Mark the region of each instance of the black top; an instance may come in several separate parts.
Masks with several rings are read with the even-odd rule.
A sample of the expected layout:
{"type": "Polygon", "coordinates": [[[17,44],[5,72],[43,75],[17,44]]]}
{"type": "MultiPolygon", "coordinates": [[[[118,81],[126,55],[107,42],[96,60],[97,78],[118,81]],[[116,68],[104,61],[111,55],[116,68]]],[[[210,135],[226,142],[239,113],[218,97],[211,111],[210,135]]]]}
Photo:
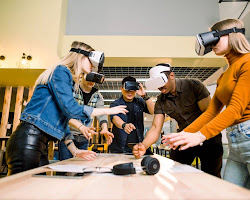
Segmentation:
{"type": "Polygon", "coordinates": [[[199,101],[209,96],[210,94],[204,84],[197,79],[180,79],[176,78],[176,89],[177,95],[175,96],[171,95],[170,93],[166,94],[160,94],[157,99],[154,112],[156,114],[166,114],[177,121],[179,127],[178,132],[181,131],[194,121],[197,118],[202,114],[202,112],[199,107],[198,104],[199,101]]]}
{"type": "MultiPolygon", "coordinates": [[[[143,114],[144,112],[149,113],[146,103],[142,98],[134,98],[132,102],[130,103],[126,102],[122,97],[118,99],[111,103],[110,107],[112,107],[120,105],[128,105],[127,109],[129,110],[133,110],[131,111],[125,115],[121,113],[113,115],[109,115],[112,122],[114,116],[117,116],[121,118],[124,122],[128,123],[134,121],[133,125],[134,124],[136,128],[133,132],[135,132],[137,137],[135,137],[136,141],[142,142],[144,138],[144,121],[143,114]],[[129,105],[126,104],[128,103],[129,105]]],[[[113,141],[109,147],[110,147],[111,154],[112,153],[129,153],[133,151],[129,148],[126,148],[128,140],[127,139],[130,134],[127,134],[124,130],[117,127],[113,123],[113,127],[112,131],[114,135],[114,137],[113,141]]],[[[129,141],[133,142],[135,141],[131,140],[132,138],[129,139],[129,141]]]]}
{"type": "Polygon", "coordinates": [[[84,92],[81,88],[82,96],[82,97],[84,101],[84,105],[88,105],[89,102],[91,97],[98,89],[97,89],[93,87],[91,91],[88,93],[84,92]]]}
{"type": "MultiPolygon", "coordinates": [[[[135,120],[134,103],[132,102],[126,102],[125,100],[125,103],[127,107],[126,109],[129,111],[127,114],[128,119],[127,123],[131,123],[136,126],[135,120]]],[[[129,143],[137,143],[139,142],[138,137],[136,131],[136,129],[134,129],[129,135],[128,133],[126,145],[125,147],[125,149],[128,153],[130,150],[130,149],[127,145],[129,143]]]]}

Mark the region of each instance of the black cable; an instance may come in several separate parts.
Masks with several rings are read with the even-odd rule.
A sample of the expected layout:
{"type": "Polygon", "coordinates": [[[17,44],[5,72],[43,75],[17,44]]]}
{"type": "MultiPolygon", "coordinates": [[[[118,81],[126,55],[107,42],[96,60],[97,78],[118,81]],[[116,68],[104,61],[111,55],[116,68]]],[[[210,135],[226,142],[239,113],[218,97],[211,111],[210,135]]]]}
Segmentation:
{"type": "Polygon", "coordinates": [[[239,20],[242,14],[243,14],[249,3],[249,1],[248,1],[245,7],[238,18],[239,20]]]}

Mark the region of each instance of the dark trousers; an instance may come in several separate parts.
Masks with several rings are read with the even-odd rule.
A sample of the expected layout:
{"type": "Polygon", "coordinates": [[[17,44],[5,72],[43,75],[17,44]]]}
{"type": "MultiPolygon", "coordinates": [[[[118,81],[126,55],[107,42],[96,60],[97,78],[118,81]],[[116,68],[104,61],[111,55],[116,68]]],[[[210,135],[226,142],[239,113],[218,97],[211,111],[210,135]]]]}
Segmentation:
{"type": "Polygon", "coordinates": [[[171,149],[170,154],[170,158],[174,160],[183,164],[186,164],[191,165],[195,157],[199,157],[201,161],[201,170],[212,175],[219,177],[221,177],[221,174],[220,174],[222,166],[223,147],[222,146],[222,135],[220,134],[204,142],[202,146],[198,146],[192,147],[186,150],[180,151],[178,149],[174,150],[171,149]]]}
{"type": "Polygon", "coordinates": [[[49,164],[48,159],[48,141],[53,138],[33,125],[26,122],[21,122],[14,133],[10,137],[7,143],[6,148],[6,162],[8,166],[8,175],[15,174],[21,172],[41,166],[49,164]]]}

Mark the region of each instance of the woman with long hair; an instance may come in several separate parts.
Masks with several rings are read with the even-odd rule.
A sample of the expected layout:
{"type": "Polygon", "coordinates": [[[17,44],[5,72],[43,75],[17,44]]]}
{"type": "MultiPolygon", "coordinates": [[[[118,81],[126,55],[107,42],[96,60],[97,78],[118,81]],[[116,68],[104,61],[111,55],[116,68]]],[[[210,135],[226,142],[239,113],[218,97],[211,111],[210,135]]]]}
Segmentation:
{"type": "MultiPolygon", "coordinates": [[[[78,105],[73,96],[73,91],[79,89],[79,80],[82,73],[86,74],[90,73],[94,65],[91,61],[88,56],[83,55],[80,51],[87,52],[93,52],[95,49],[84,43],[76,41],[72,43],[71,50],[58,64],[45,70],[36,80],[34,93],[30,101],[22,112],[19,125],[8,141],[6,148],[6,160],[8,167],[8,175],[13,174],[44,165],[49,163],[47,155],[48,147],[48,141],[64,140],[72,155],[90,160],[95,159],[95,152],[84,150],[80,150],[76,148],[70,137],[70,132],[68,124],[78,129],[86,135],[86,130],[83,125],[90,121],[90,116],[94,116],[106,114],[108,115],[127,112],[124,106],[118,106],[110,109],[102,108],[94,108],[84,105],[78,105]],[[72,49],[76,50],[78,51],[72,51],[72,49]],[[75,83],[73,88],[73,82],[75,83]]],[[[91,133],[95,133],[90,127],[86,137],[91,137],[91,133]]]]}
{"type": "Polygon", "coordinates": [[[181,146],[179,150],[183,150],[198,145],[202,145],[202,142],[219,134],[224,129],[226,129],[229,149],[229,154],[226,165],[223,178],[228,181],[247,188],[250,188],[250,46],[244,34],[244,25],[242,21],[234,19],[228,19],[216,23],[211,29],[210,31],[226,33],[228,30],[232,32],[222,36],[221,36],[217,44],[213,45],[212,49],[216,55],[220,56],[224,55],[228,63],[228,69],[218,78],[216,91],[206,111],[182,132],[178,133],[173,133],[162,138],[163,142],[173,148],[181,146]],[[226,109],[222,111],[223,106],[226,106],[226,109]]]}

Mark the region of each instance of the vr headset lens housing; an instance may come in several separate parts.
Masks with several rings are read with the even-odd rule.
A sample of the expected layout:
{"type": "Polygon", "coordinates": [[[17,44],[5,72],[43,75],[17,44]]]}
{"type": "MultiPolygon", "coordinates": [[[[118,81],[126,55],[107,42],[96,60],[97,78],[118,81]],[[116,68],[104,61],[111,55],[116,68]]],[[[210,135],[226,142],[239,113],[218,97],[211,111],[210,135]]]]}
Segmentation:
{"type": "Polygon", "coordinates": [[[195,49],[196,53],[200,56],[202,56],[212,51],[212,47],[216,45],[219,41],[220,40],[220,36],[227,35],[230,33],[236,33],[241,32],[239,33],[245,34],[245,28],[239,29],[235,27],[233,28],[220,31],[215,30],[213,31],[202,33],[201,33],[196,36],[196,40],[195,49]]]}
{"type": "Polygon", "coordinates": [[[95,69],[99,69],[97,70],[96,71],[96,72],[100,72],[102,69],[104,62],[105,56],[104,58],[104,53],[99,51],[91,51],[88,57],[89,57],[89,59],[92,65],[96,67],[95,69]]]}
{"type": "Polygon", "coordinates": [[[163,72],[170,72],[171,70],[171,68],[169,64],[165,64],[167,65],[159,65],[154,67],[150,69],[149,73],[150,77],[145,83],[146,88],[150,90],[154,90],[164,86],[168,81],[167,75],[163,72]]]}
{"type": "Polygon", "coordinates": [[[81,49],[71,48],[70,51],[73,52],[80,53],[88,57],[92,65],[96,67],[92,70],[99,73],[102,69],[104,63],[105,57],[103,52],[97,51],[91,51],[89,52],[81,49]]]}
{"type": "Polygon", "coordinates": [[[89,74],[85,74],[84,77],[85,80],[88,81],[98,83],[98,84],[102,84],[104,80],[105,76],[102,74],[101,74],[94,72],[90,72],[89,74]]]}
{"type": "Polygon", "coordinates": [[[216,45],[219,42],[220,36],[215,37],[214,34],[218,31],[210,31],[212,32],[201,33],[196,36],[196,40],[195,49],[196,53],[200,56],[202,56],[212,51],[212,46],[216,45]]]}
{"type": "Polygon", "coordinates": [[[127,91],[136,91],[140,89],[139,83],[137,82],[130,81],[126,81],[123,86],[123,88],[127,91]]]}

